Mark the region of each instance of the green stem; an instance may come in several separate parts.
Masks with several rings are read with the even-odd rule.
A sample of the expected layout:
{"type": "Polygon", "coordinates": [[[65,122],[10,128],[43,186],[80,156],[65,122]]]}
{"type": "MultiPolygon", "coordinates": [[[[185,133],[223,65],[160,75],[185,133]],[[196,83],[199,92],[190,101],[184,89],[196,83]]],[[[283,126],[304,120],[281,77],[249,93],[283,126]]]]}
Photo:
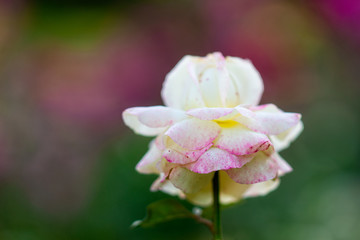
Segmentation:
{"type": "Polygon", "coordinates": [[[213,178],[212,182],[213,194],[213,234],[214,240],[222,240],[221,224],[220,213],[219,193],[219,173],[220,172],[216,171],[213,178]]]}

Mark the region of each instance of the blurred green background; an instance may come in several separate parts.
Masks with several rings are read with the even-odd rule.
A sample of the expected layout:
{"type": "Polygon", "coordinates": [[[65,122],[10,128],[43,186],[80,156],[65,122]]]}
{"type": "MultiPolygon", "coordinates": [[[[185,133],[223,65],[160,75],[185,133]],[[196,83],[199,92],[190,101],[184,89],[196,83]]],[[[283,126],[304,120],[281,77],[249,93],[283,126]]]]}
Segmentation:
{"type": "Polygon", "coordinates": [[[165,76],[184,54],[205,56],[208,52],[220,51],[225,55],[250,58],[263,77],[265,88],[262,104],[272,102],[284,110],[303,113],[305,131],[282,155],[293,167],[294,171],[283,178],[279,188],[267,196],[247,200],[222,211],[225,240],[237,239],[246,240],[360,239],[360,144],[359,136],[360,100],[360,2],[356,0],[277,1],[273,0],[196,0],[167,1],[163,0],[110,1],[43,1],[0,0],[0,240],[118,239],[211,239],[207,229],[191,220],[178,220],[152,228],[131,230],[129,226],[133,221],[144,217],[146,206],[153,201],[167,197],[164,193],[153,193],[148,190],[156,176],[138,174],[133,168],[147,150],[150,139],[133,134],[122,122],[121,113],[126,107],[161,105],[160,90],[165,76]]]}

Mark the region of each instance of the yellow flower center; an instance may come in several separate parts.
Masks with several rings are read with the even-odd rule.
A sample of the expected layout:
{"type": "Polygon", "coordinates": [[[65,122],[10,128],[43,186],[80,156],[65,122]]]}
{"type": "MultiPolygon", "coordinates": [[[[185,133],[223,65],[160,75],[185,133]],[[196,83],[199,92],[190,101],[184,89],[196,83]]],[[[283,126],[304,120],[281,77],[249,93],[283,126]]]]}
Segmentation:
{"type": "Polygon", "coordinates": [[[225,128],[229,128],[234,127],[234,126],[239,124],[238,122],[231,120],[227,120],[223,121],[219,120],[215,120],[216,123],[219,124],[220,127],[225,128]]]}

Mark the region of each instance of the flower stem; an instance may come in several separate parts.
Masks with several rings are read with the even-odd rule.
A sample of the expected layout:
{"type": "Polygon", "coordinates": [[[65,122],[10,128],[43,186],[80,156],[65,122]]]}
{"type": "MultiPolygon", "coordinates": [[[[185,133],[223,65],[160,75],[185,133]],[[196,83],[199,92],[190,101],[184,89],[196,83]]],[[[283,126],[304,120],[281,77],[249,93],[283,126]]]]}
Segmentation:
{"type": "Polygon", "coordinates": [[[216,171],[213,178],[212,182],[213,194],[213,234],[214,240],[222,240],[221,224],[220,213],[219,193],[219,173],[220,172],[216,171]]]}

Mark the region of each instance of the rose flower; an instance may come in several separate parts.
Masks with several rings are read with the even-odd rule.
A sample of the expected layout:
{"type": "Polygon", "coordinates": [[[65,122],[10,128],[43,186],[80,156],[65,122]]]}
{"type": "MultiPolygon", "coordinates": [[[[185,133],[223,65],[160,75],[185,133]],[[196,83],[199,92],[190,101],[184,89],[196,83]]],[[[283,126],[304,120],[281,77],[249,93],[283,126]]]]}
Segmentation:
{"type": "Polygon", "coordinates": [[[215,172],[219,170],[220,182],[220,200],[223,205],[235,202],[245,197],[263,195],[276,188],[279,183],[279,177],[292,170],[286,161],[277,153],[288,146],[291,141],[295,139],[302,130],[301,115],[297,113],[288,113],[284,112],[272,104],[258,105],[263,91],[263,83],[260,75],[250,61],[234,57],[223,57],[221,53],[214,53],[204,57],[185,56],[167,76],[163,86],[162,93],[163,100],[166,106],[138,107],[130,108],[124,111],[123,116],[125,124],[139,134],[147,136],[158,136],[150,143],[149,150],[136,167],[139,172],[148,174],[152,173],[160,175],[152,185],[151,190],[161,190],[167,193],[184,198],[197,205],[206,206],[212,204],[211,180],[215,172]]]}

